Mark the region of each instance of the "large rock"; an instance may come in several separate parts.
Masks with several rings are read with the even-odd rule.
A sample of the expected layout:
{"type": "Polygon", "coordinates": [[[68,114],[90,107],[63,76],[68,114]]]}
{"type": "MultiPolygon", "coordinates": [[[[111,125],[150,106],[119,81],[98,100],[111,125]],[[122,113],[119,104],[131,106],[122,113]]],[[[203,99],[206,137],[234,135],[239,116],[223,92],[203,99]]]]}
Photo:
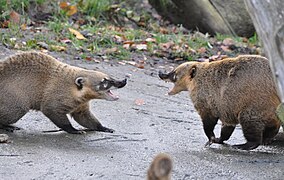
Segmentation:
{"type": "Polygon", "coordinates": [[[207,33],[207,32],[213,35],[217,33],[236,35],[240,36],[249,37],[253,35],[255,31],[253,24],[247,11],[246,10],[243,0],[236,0],[232,1],[222,0],[149,0],[149,3],[156,9],[159,14],[167,19],[173,23],[177,24],[181,24],[188,29],[195,30],[199,30],[200,32],[207,33]]]}

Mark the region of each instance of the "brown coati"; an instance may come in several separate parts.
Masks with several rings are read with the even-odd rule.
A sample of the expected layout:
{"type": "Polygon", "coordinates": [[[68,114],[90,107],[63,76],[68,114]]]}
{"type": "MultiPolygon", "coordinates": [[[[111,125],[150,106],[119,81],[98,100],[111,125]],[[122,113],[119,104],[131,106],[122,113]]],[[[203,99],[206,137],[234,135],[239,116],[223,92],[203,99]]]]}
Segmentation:
{"type": "Polygon", "coordinates": [[[51,56],[38,52],[25,52],[11,56],[0,62],[0,75],[1,79],[0,90],[0,128],[12,130],[15,128],[11,124],[15,123],[30,110],[36,110],[40,111],[53,122],[56,126],[69,133],[79,134],[85,132],[72,127],[66,114],[70,114],[73,119],[88,130],[108,132],[114,131],[101,125],[101,124],[90,111],[89,102],[92,99],[104,99],[112,101],[119,99],[109,90],[112,88],[123,88],[126,84],[126,79],[122,81],[118,81],[99,71],[87,70],[81,68],[68,65],[58,61],[51,56]]]}
{"type": "Polygon", "coordinates": [[[147,180],[170,180],[171,178],[171,172],[173,167],[171,158],[166,154],[162,153],[160,153],[154,158],[148,170],[147,175],[147,180]]]}
{"type": "Polygon", "coordinates": [[[245,138],[248,141],[244,144],[234,145],[234,147],[241,149],[248,150],[256,148],[261,144],[266,144],[271,142],[273,138],[278,132],[280,126],[280,122],[277,117],[275,111],[280,102],[273,79],[268,60],[264,57],[256,55],[243,55],[235,58],[227,58],[223,60],[212,62],[187,62],[180,65],[169,73],[159,73],[159,77],[164,80],[169,81],[174,83],[174,88],[167,94],[173,95],[183,91],[189,91],[189,93],[195,108],[198,112],[202,120],[205,133],[209,140],[209,143],[218,143],[222,144],[224,141],[228,140],[234,130],[236,125],[240,123],[245,138]],[[222,126],[220,138],[215,138],[213,130],[219,118],[222,122],[222,126]]]}

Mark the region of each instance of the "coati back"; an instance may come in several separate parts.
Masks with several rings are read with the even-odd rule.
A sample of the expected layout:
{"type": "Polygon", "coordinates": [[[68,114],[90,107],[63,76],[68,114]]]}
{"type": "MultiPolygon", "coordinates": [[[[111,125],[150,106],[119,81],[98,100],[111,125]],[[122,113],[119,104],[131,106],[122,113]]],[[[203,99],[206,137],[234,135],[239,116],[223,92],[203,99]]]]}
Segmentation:
{"type": "Polygon", "coordinates": [[[147,180],[170,180],[171,178],[171,172],[173,167],[171,158],[166,154],[162,153],[160,153],[154,158],[148,170],[147,175],[147,180]]]}
{"type": "Polygon", "coordinates": [[[245,144],[235,145],[234,147],[247,150],[253,149],[257,147],[261,144],[267,144],[271,142],[274,137],[278,132],[280,126],[280,122],[277,117],[275,111],[280,102],[272,76],[268,60],[264,57],[255,55],[245,55],[234,58],[228,58],[223,60],[212,62],[188,62],[180,65],[171,72],[166,74],[161,72],[159,75],[161,79],[173,82],[175,87],[168,94],[173,95],[183,91],[189,91],[189,93],[195,108],[198,112],[202,120],[205,133],[209,140],[209,143],[218,143],[222,144],[224,141],[228,140],[234,130],[236,125],[240,123],[245,137],[247,141],[245,144]],[[216,139],[213,130],[219,118],[222,123],[221,137],[216,139]]]}
{"type": "Polygon", "coordinates": [[[91,130],[109,132],[113,132],[113,130],[105,127],[96,119],[89,109],[89,100],[96,99],[117,100],[118,98],[111,93],[110,88],[120,88],[126,86],[126,80],[118,81],[99,71],[87,70],[65,64],[46,54],[37,52],[25,52],[11,56],[0,62],[0,74],[1,78],[0,91],[0,127],[9,129],[13,127],[9,125],[16,122],[30,110],[35,110],[42,111],[44,115],[48,117],[52,122],[60,128],[69,133],[84,133],[73,128],[66,115],[69,114],[81,125],[91,130]]]}

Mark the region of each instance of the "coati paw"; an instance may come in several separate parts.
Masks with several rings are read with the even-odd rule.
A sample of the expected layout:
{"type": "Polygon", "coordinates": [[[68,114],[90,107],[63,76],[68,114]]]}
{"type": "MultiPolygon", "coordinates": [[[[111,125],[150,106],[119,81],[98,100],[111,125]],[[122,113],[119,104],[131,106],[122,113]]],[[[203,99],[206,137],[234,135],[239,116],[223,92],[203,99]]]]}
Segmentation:
{"type": "Polygon", "coordinates": [[[114,130],[103,126],[101,127],[96,131],[106,132],[111,133],[115,132],[114,131],[114,130]]]}
{"type": "Polygon", "coordinates": [[[220,139],[222,138],[215,138],[213,142],[214,143],[220,144],[224,144],[223,140],[220,139]]]}
{"type": "Polygon", "coordinates": [[[15,126],[9,125],[1,125],[0,128],[1,129],[5,130],[9,132],[13,132],[17,130],[21,130],[21,128],[15,126]]]}
{"type": "Polygon", "coordinates": [[[273,141],[275,139],[271,138],[268,138],[264,139],[262,144],[265,145],[270,145],[273,141]]]}
{"type": "Polygon", "coordinates": [[[209,146],[214,143],[217,143],[215,142],[216,140],[215,136],[212,136],[209,141],[205,144],[205,148],[207,146],[209,146]]]}
{"type": "Polygon", "coordinates": [[[74,134],[85,134],[87,133],[83,130],[77,130],[75,131],[71,131],[67,133],[74,134]]]}
{"type": "Polygon", "coordinates": [[[260,144],[256,142],[248,142],[244,144],[233,145],[232,147],[237,149],[246,150],[251,150],[257,148],[260,144]]]}
{"type": "Polygon", "coordinates": [[[100,128],[92,129],[87,129],[84,131],[97,131],[102,132],[113,133],[114,131],[115,130],[102,126],[98,127],[100,128]]]}

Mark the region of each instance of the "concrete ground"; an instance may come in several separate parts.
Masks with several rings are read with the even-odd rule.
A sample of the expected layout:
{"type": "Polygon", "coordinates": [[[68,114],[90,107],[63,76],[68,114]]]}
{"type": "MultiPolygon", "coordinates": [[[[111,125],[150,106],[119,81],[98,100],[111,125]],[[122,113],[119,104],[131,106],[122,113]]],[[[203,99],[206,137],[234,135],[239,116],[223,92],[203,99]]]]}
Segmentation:
{"type": "MultiPolygon", "coordinates": [[[[141,69],[128,65],[105,63],[94,64],[73,60],[65,60],[67,63],[90,69],[97,69],[110,74],[121,80],[126,76],[130,77],[127,86],[114,92],[120,94],[120,100],[113,102],[98,100],[91,101],[92,111],[104,126],[115,129],[115,133],[89,132],[83,135],[74,135],[63,132],[46,133],[42,131],[54,130],[58,128],[40,112],[30,112],[14,125],[23,129],[8,134],[12,143],[0,143],[0,179],[19,179],[23,180],[34,179],[38,180],[51,179],[101,179],[108,180],[145,179],[148,166],[155,155],[161,152],[169,153],[175,163],[171,179],[257,179],[284,179],[284,142],[282,133],[278,136],[278,140],[269,146],[261,146],[252,151],[243,151],[232,149],[229,145],[244,142],[241,127],[237,127],[227,145],[213,145],[204,148],[207,139],[203,131],[201,120],[190,101],[186,92],[173,96],[165,95],[172,84],[163,82],[157,77],[158,67],[154,69],[149,68],[141,69]]],[[[1,57],[13,53],[4,48],[1,52],[1,57]]],[[[216,134],[219,135],[220,123],[216,128],[216,134]]],[[[73,125],[78,128],[82,128],[73,121],[73,125]]],[[[55,55],[59,57],[64,57],[60,54],[55,55]]],[[[0,133],[7,133],[2,130],[0,133]]]]}

